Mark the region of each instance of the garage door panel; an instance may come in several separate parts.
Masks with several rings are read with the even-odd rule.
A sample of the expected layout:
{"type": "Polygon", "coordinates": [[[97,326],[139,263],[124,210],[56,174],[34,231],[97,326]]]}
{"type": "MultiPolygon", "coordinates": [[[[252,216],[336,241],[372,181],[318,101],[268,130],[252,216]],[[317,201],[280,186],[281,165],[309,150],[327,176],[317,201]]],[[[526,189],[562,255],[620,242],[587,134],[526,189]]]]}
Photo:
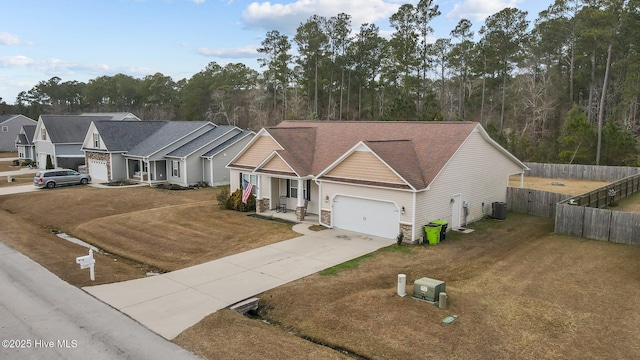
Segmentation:
{"type": "Polygon", "coordinates": [[[333,206],[333,221],[334,227],[357,232],[388,238],[395,238],[399,231],[399,212],[397,206],[391,202],[345,196],[338,196],[334,199],[333,206]]]}
{"type": "Polygon", "coordinates": [[[107,162],[98,160],[88,160],[89,168],[89,175],[94,179],[99,180],[108,181],[107,162]]]}

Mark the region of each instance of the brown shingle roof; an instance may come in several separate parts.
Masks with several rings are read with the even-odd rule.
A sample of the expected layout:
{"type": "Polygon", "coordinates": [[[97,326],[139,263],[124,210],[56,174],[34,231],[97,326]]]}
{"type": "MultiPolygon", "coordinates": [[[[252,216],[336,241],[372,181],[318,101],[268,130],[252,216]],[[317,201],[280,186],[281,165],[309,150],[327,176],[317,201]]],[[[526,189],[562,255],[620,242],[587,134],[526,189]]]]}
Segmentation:
{"type": "Polygon", "coordinates": [[[266,128],[267,132],[285,149],[280,153],[299,175],[304,176],[308,174],[317,175],[361,141],[366,145],[417,190],[426,188],[476,127],[479,123],[473,122],[345,122],[323,121],[283,121],[276,127],[266,128]]]}

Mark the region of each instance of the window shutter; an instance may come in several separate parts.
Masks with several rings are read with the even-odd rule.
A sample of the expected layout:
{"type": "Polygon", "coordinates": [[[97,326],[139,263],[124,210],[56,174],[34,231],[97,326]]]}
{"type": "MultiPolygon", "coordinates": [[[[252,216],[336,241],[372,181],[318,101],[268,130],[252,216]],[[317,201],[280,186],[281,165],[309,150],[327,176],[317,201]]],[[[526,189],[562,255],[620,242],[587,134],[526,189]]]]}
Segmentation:
{"type": "Polygon", "coordinates": [[[240,172],[239,175],[239,188],[242,189],[243,187],[243,173],[240,172]]]}
{"type": "Polygon", "coordinates": [[[309,178],[306,183],[306,199],[307,201],[311,201],[311,181],[309,178]]]}
{"type": "Polygon", "coordinates": [[[286,197],[289,198],[290,198],[290,179],[287,179],[286,182],[286,197]]]}

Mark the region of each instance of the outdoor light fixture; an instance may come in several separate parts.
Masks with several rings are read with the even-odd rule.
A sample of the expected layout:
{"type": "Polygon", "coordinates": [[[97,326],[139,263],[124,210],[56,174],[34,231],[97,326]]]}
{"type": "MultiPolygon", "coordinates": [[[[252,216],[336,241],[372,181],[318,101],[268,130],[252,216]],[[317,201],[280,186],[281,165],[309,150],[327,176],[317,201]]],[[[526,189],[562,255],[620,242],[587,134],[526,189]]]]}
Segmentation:
{"type": "Polygon", "coordinates": [[[404,216],[405,212],[405,208],[403,205],[401,208],[401,214],[403,214],[404,216]]]}
{"type": "Polygon", "coordinates": [[[328,202],[329,200],[329,196],[327,195],[325,195],[325,202],[328,202]]]}

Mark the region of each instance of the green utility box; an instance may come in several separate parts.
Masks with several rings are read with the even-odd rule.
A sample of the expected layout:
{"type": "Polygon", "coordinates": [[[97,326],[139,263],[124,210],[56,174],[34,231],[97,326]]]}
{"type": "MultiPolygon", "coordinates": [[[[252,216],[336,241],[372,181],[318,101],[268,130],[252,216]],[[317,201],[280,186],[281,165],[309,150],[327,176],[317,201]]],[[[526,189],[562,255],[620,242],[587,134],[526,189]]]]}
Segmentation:
{"type": "Polygon", "coordinates": [[[446,236],[446,233],[448,225],[448,221],[444,220],[435,220],[430,222],[433,224],[439,225],[441,226],[440,241],[441,241],[445,240],[446,236]]]}
{"type": "Polygon", "coordinates": [[[446,285],[444,281],[424,277],[419,279],[415,280],[414,285],[413,297],[418,299],[423,300],[430,302],[438,302],[440,292],[446,292],[446,285]]]}
{"type": "Polygon", "coordinates": [[[424,244],[425,243],[429,243],[430,245],[434,245],[439,243],[440,239],[441,229],[441,225],[433,224],[431,223],[424,226],[425,238],[424,244]]]}

